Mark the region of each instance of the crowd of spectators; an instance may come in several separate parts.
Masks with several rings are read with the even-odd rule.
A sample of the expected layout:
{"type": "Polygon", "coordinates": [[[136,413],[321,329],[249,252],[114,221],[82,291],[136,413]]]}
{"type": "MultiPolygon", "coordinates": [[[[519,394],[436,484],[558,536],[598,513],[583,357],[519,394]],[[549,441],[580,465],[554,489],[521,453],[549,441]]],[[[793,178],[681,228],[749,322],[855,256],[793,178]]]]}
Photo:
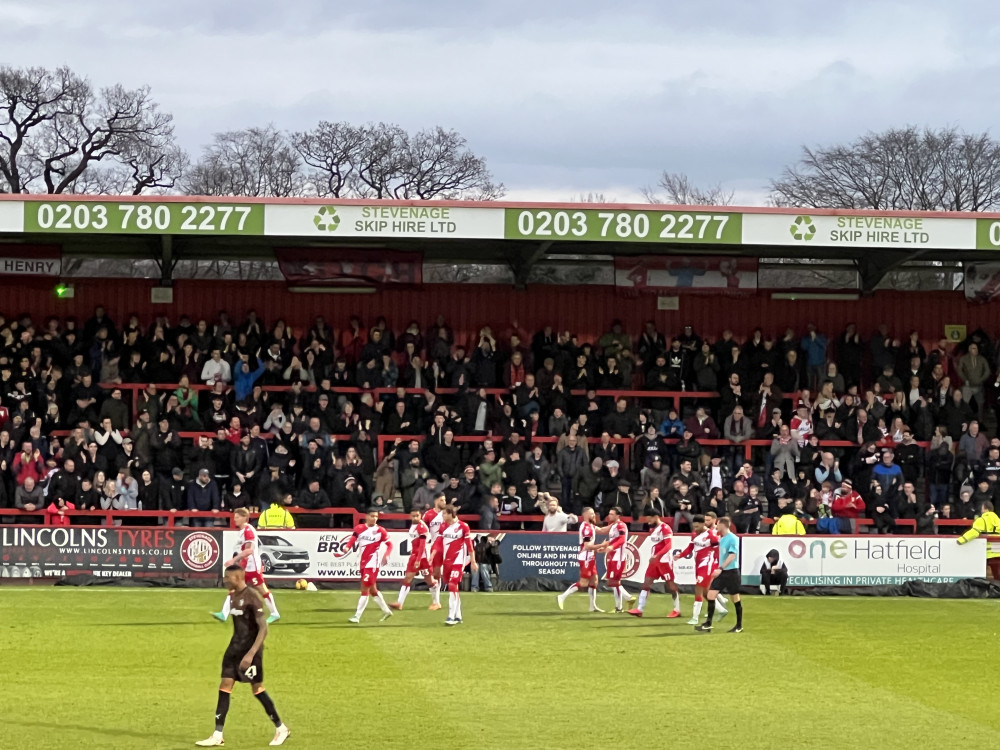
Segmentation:
{"type": "MultiPolygon", "coordinates": [[[[742,340],[729,330],[710,340],[687,326],[670,338],[648,321],[642,331],[625,331],[618,320],[593,342],[551,326],[527,332],[515,322],[499,333],[486,326],[464,341],[441,315],[429,327],[413,321],[400,331],[379,317],[371,326],[356,317],[336,332],[321,316],[299,334],[279,319],[268,324],[254,312],[238,323],[222,312],[213,320],[112,321],[101,307],[80,326],[76,320],[0,319],[0,505],[51,515],[54,523],[77,521],[65,512],[73,509],[199,511],[192,524],[227,523],[212,515],[239,506],[362,510],[373,505],[395,513],[430,506],[439,493],[486,529],[524,524],[504,516],[569,514],[594,505],[601,515],[616,506],[638,521],[650,505],[682,529],[699,511],[727,512],[744,534],[759,531],[762,519],[790,514],[843,532],[865,517],[882,533],[900,531],[899,519],[910,519],[920,532],[934,533],[936,518],[974,519],[985,500],[996,501],[1000,464],[1000,439],[993,437],[1000,376],[992,341],[982,329],[954,344],[943,339],[927,348],[916,330],[902,335],[883,326],[864,337],[854,324],[832,337],[810,325],[773,336],[757,328],[742,340]],[[380,456],[378,436],[398,436],[380,456]],[[710,393],[686,398],[675,408],[674,392],[710,393]],[[142,384],[134,393],[115,384],[142,384]],[[648,395],[615,396],[635,389],[648,395]]],[[[304,524],[350,523],[349,517],[298,516],[304,524]]]]}

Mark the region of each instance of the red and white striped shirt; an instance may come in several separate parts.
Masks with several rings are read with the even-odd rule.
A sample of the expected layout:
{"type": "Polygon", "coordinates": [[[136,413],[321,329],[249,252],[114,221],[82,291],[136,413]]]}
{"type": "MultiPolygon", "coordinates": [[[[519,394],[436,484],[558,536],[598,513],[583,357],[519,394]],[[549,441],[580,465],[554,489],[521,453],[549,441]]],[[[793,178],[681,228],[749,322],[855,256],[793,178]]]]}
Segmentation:
{"type": "Polygon", "coordinates": [[[651,561],[656,562],[671,562],[672,558],[668,554],[672,548],[672,528],[667,524],[662,522],[650,531],[649,539],[653,546],[651,557],[651,561]]]}
{"type": "Polygon", "coordinates": [[[596,536],[596,530],[593,524],[585,521],[580,523],[579,534],[579,549],[578,560],[581,562],[589,562],[595,560],[595,553],[593,549],[585,549],[584,545],[587,543],[593,543],[596,536]]]}
{"type": "Polygon", "coordinates": [[[444,547],[444,565],[449,566],[464,566],[468,562],[472,547],[470,527],[464,522],[457,520],[442,530],[441,535],[444,547]]]}
{"type": "Polygon", "coordinates": [[[408,533],[408,537],[410,544],[410,555],[413,560],[427,560],[427,556],[429,531],[427,524],[421,521],[411,525],[408,533]]]}
{"type": "Polygon", "coordinates": [[[234,553],[234,557],[247,548],[248,543],[250,546],[251,554],[239,562],[246,572],[261,572],[262,568],[262,564],[259,547],[259,542],[256,529],[247,523],[239,533],[237,547],[234,553]]]}
{"type": "Polygon", "coordinates": [[[435,508],[430,508],[423,514],[422,521],[426,524],[429,533],[427,542],[429,546],[433,546],[437,541],[440,535],[444,520],[443,515],[440,511],[435,508]]]}
{"type": "Polygon", "coordinates": [[[627,525],[622,521],[618,521],[609,528],[608,535],[608,540],[610,544],[610,550],[607,557],[608,561],[621,562],[625,561],[625,546],[627,541],[628,531],[627,525]]]}
{"type": "Polygon", "coordinates": [[[360,566],[361,570],[370,569],[378,569],[380,565],[379,549],[384,544],[390,544],[387,530],[377,525],[369,527],[365,524],[359,524],[353,531],[352,536],[355,540],[360,552],[360,566]]]}
{"type": "Polygon", "coordinates": [[[707,529],[694,537],[688,547],[681,553],[681,557],[687,557],[693,551],[694,555],[696,571],[700,573],[704,571],[713,572],[718,565],[718,536],[713,529],[707,529]]]}

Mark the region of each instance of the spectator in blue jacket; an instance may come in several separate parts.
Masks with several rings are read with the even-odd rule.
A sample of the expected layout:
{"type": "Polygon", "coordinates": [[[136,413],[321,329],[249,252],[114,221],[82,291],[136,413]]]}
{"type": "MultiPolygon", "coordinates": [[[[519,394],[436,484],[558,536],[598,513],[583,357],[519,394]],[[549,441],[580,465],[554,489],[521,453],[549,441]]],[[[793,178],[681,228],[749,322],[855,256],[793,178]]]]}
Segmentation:
{"type": "Polygon", "coordinates": [[[808,328],[808,334],[801,339],[800,348],[805,352],[809,386],[814,393],[819,390],[819,386],[825,378],[827,338],[823,335],[817,332],[815,324],[809,323],[808,328]]]}
{"type": "Polygon", "coordinates": [[[251,373],[249,363],[241,360],[235,368],[234,380],[235,398],[237,402],[241,401],[251,394],[253,390],[254,383],[261,377],[265,370],[265,365],[259,357],[257,359],[258,368],[251,373]]]}
{"type": "Polygon", "coordinates": [[[894,463],[894,454],[891,448],[885,448],[882,453],[881,460],[872,468],[872,483],[880,485],[882,501],[894,509],[898,504],[898,496],[904,481],[902,469],[894,463]]]}
{"type": "MultiPolygon", "coordinates": [[[[667,415],[659,425],[658,433],[666,440],[680,440],[683,436],[684,428],[684,424],[675,408],[670,408],[667,415]]],[[[673,443],[666,444],[667,463],[670,471],[676,470],[677,458],[676,445],[673,443]]]]}

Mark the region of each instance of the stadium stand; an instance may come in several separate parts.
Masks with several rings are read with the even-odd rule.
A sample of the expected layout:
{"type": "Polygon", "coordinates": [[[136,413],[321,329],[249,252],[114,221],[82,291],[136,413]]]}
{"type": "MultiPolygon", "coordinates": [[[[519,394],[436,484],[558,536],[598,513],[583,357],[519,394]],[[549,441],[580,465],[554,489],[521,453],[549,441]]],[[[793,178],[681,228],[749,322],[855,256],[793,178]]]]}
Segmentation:
{"type": "Polygon", "coordinates": [[[696,512],[730,513],[743,533],[768,532],[771,519],[792,513],[811,528],[847,531],[860,527],[883,533],[949,533],[968,523],[986,500],[994,500],[1000,473],[1000,438],[987,439],[983,421],[993,426],[997,388],[993,344],[981,329],[959,344],[892,338],[884,328],[863,339],[853,326],[832,336],[807,325],[801,338],[790,330],[776,338],[756,329],[744,341],[729,331],[705,339],[689,326],[670,337],[649,321],[641,331],[628,331],[616,320],[594,341],[583,341],[564,329],[480,331],[468,341],[456,336],[443,317],[394,329],[381,316],[371,325],[357,317],[337,332],[321,317],[297,335],[279,319],[269,323],[252,312],[240,323],[221,313],[213,320],[112,321],[100,307],[87,321],[0,317],[0,522],[175,524],[228,526],[233,507],[286,507],[299,526],[345,526],[372,503],[393,516],[431,503],[439,491],[482,528],[540,528],[547,496],[557,497],[565,511],[621,506],[637,530],[650,503],[681,529],[696,512]]]}

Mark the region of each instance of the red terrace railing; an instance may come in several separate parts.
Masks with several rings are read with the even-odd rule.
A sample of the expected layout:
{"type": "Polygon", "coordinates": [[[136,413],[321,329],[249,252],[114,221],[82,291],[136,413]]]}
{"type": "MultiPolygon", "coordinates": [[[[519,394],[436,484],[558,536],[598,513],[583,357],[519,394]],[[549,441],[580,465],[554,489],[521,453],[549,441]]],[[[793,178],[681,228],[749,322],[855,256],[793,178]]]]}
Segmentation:
{"type": "MultiPolygon", "coordinates": [[[[682,400],[720,398],[719,392],[689,391],[665,391],[633,390],[632,389],[602,389],[594,391],[599,398],[668,399],[672,401],[674,408],[680,412],[682,400]]],[[[147,388],[149,384],[142,383],[131,384],[100,383],[99,387],[107,391],[118,389],[131,394],[132,417],[135,418],[135,406],[139,393],[147,388]]],[[[354,387],[333,387],[330,391],[335,394],[358,395],[369,393],[374,396],[391,395],[397,393],[400,388],[389,388],[365,389],[354,387]]],[[[279,393],[292,391],[292,386],[262,386],[263,391],[279,393]]],[[[510,395],[510,388],[486,388],[487,395],[496,396],[510,395]]],[[[169,393],[179,388],[178,384],[153,384],[161,393],[169,393]]],[[[461,391],[456,388],[439,388],[433,391],[436,395],[454,395],[461,391]]],[[[190,384],[188,388],[198,392],[211,391],[213,387],[203,384],[190,384]]],[[[402,388],[409,395],[422,395],[427,393],[429,389],[402,388]]],[[[573,396],[586,396],[587,390],[573,390],[568,392],[573,396]]],[[[798,392],[784,395],[784,400],[798,400],[798,392]]],[[[309,386],[301,389],[306,392],[316,392],[316,387],[309,386]]],[[[469,388],[468,392],[477,392],[478,388],[469,388]]],[[[228,384],[227,389],[232,388],[232,384],[228,384]]]]}
{"type": "MultiPolygon", "coordinates": [[[[720,439],[707,439],[697,441],[701,446],[720,447],[742,447],[745,460],[752,461],[753,449],[758,447],[769,448],[772,441],[764,439],[752,439],[737,443],[720,439]]],[[[427,435],[379,435],[377,439],[376,452],[376,460],[380,460],[385,455],[385,446],[394,444],[397,439],[402,444],[412,441],[423,442],[427,439],[427,435]]],[[[457,443],[481,443],[488,439],[497,444],[503,444],[504,436],[487,434],[475,436],[456,436],[453,440],[457,443]]],[[[622,464],[631,466],[631,453],[636,440],[629,438],[613,438],[610,443],[623,446],[622,464]]],[[[527,451],[535,444],[551,445],[557,443],[560,438],[550,436],[529,438],[523,442],[527,451]]],[[[847,441],[819,441],[819,448],[858,448],[857,444],[847,441]]],[[[202,432],[180,432],[176,434],[183,439],[195,439],[204,436],[214,439],[217,433],[206,431],[202,432]]],[[[353,437],[349,435],[328,435],[334,441],[349,442],[353,437]]],[[[55,437],[65,437],[70,434],[70,430],[58,430],[51,433],[55,437]]],[[[592,445],[600,444],[600,438],[587,438],[587,444],[592,445]]],[[[679,441],[675,439],[667,439],[662,442],[668,445],[676,445],[679,441]]],[[[927,449],[931,443],[919,440],[916,444],[927,449]]],[[[260,437],[267,440],[272,439],[271,433],[262,432],[260,437]]]]}
{"type": "MultiPolygon", "coordinates": [[[[427,439],[427,435],[408,435],[404,436],[380,435],[378,439],[378,453],[380,457],[386,455],[384,446],[391,446],[398,439],[401,445],[411,441],[416,441],[422,443],[427,439]]],[[[475,436],[455,436],[454,443],[482,443],[487,439],[491,440],[496,444],[503,444],[504,438],[500,435],[480,435],[475,436]]],[[[630,465],[632,447],[636,441],[630,438],[611,438],[611,444],[623,446],[622,461],[623,465],[630,465]]],[[[524,440],[523,444],[526,451],[530,450],[533,445],[538,444],[545,445],[558,443],[559,437],[529,437],[524,440]]],[[[590,445],[600,444],[600,438],[587,438],[586,442],[590,445]]]]}
{"type": "MultiPolygon", "coordinates": [[[[168,511],[92,511],[76,510],[64,512],[70,518],[96,518],[99,524],[111,526],[115,520],[127,521],[139,518],[165,519],[164,527],[171,528],[177,526],[177,519],[196,519],[225,522],[224,528],[232,528],[232,512],[168,511]]],[[[293,515],[318,516],[349,516],[353,525],[361,522],[365,515],[352,508],[332,508],[316,510],[304,509],[292,506],[286,509],[293,515]]],[[[52,525],[52,516],[44,511],[24,511],[16,509],[0,509],[0,517],[20,519],[43,519],[41,524],[24,523],[24,525],[52,525]]],[[[503,530],[510,530],[510,524],[541,524],[544,519],[544,515],[498,515],[503,530]]],[[[971,527],[971,521],[963,519],[935,519],[934,524],[937,528],[971,527]]],[[[379,518],[384,521],[410,521],[409,513],[382,513],[379,518]]],[[[912,519],[897,519],[893,525],[916,530],[916,521],[912,519]]],[[[855,526],[860,529],[873,527],[875,522],[870,518],[854,519],[855,526]]],[[[480,516],[473,514],[463,514],[459,517],[477,529],[480,516]]],[[[774,524],[773,518],[762,518],[761,524],[774,524]]],[[[815,526],[816,520],[802,521],[805,526],[815,526]]],[[[673,527],[673,518],[665,517],[664,522],[673,527]]],[[[630,524],[635,520],[627,516],[621,519],[630,524]]],[[[645,524],[647,517],[639,517],[638,522],[645,524]]],[[[256,518],[261,514],[252,510],[251,517],[256,518]]]]}

